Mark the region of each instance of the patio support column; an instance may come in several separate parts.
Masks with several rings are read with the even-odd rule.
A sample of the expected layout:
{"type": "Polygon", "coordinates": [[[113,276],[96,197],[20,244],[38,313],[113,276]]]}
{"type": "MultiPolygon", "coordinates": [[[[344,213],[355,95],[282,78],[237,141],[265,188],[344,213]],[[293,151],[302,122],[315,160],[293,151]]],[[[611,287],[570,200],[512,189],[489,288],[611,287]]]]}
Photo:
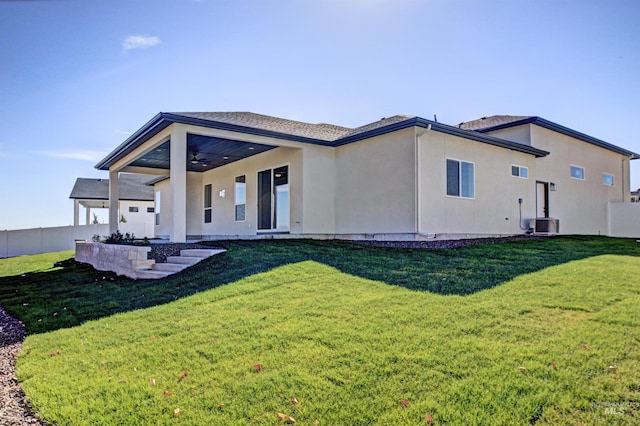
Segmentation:
{"type": "Polygon", "coordinates": [[[89,206],[85,207],[85,225],[89,225],[91,222],[90,223],[91,210],[89,206]]]}
{"type": "Polygon", "coordinates": [[[119,193],[118,171],[114,171],[110,170],[109,173],[109,233],[115,233],[118,228],[118,215],[119,193]]]}
{"type": "Polygon", "coordinates": [[[171,205],[172,221],[170,237],[172,242],[186,242],[186,192],[187,188],[186,175],[187,145],[187,137],[185,128],[174,123],[170,141],[170,189],[172,197],[172,207],[171,205]]]}
{"type": "Polygon", "coordinates": [[[78,226],[79,224],[79,201],[78,199],[74,199],[74,226],[78,226]]]}

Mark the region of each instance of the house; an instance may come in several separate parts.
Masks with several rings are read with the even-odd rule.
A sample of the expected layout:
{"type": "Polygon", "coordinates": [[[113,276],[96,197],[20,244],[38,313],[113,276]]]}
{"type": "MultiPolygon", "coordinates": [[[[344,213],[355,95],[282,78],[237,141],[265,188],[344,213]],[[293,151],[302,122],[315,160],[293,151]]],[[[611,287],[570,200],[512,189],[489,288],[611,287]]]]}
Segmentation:
{"type": "Polygon", "coordinates": [[[285,237],[408,240],[431,238],[462,238],[521,234],[532,230],[573,234],[608,234],[608,204],[629,202],[629,163],[640,155],[538,117],[493,116],[452,126],[414,116],[398,115],[352,129],[325,123],[312,124],[246,112],[198,112],[194,113],[159,113],[95,166],[109,172],[110,224],[117,224],[117,205],[123,172],[160,176],[155,181],[155,234],[179,243],[191,239],[285,237]]]}
{"type": "MultiPolygon", "coordinates": [[[[119,176],[120,197],[116,209],[116,229],[123,233],[132,233],[138,236],[153,237],[155,232],[154,191],[153,186],[146,184],[153,179],[147,175],[123,173],[119,176]]],[[[91,215],[91,209],[109,208],[109,179],[77,178],[69,198],[74,200],[74,226],[78,226],[80,221],[80,206],[85,207],[85,224],[90,224],[92,220],[91,215]]]]}
{"type": "Polygon", "coordinates": [[[635,191],[631,191],[630,196],[631,203],[640,202],[640,189],[639,189],[635,191]]]}

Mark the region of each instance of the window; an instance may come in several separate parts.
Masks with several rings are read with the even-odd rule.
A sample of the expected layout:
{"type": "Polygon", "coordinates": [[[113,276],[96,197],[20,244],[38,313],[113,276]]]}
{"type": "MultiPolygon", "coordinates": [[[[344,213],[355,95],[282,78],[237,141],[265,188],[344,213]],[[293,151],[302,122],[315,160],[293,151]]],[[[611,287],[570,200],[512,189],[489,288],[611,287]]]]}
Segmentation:
{"type": "Polygon", "coordinates": [[[130,206],[128,209],[129,212],[131,213],[135,213],[139,212],[139,208],[138,207],[130,206]]]}
{"type": "Polygon", "coordinates": [[[513,165],[511,167],[511,172],[512,176],[527,179],[528,177],[528,169],[529,168],[521,166],[513,165]]]}
{"type": "Polygon", "coordinates": [[[147,213],[154,213],[155,211],[154,207],[147,207],[147,213]]]}
{"type": "Polygon", "coordinates": [[[245,175],[235,177],[235,221],[244,221],[246,218],[246,179],[245,175]]]}
{"type": "Polygon", "coordinates": [[[584,180],[584,168],[576,166],[571,165],[570,167],[571,173],[571,177],[575,179],[584,180]]]}
{"type": "Polygon", "coordinates": [[[605,185],[610,186],[614,186],[614,176],[610,174],[606,173],[603,173],[602,182],[605,185]]]}
{"type": "Polygon", "coordinates": [[[474,163],[448,159],[446,161],[446,174],[447,180],[446,185],[447,195],[449,196],[465,198],[474,198],[474,163]]]}
{"type": "Polygon", "coordinates": [[[161,196],[161,192],[156,190],[155,195],[155,225],[158,226],[160,225],[160,214],[161,196]]]}
{"type": "Polygon", "coordinates": [[[204,223],[212,223],[212,184],[208,184],[204,186],[204,223]]]}

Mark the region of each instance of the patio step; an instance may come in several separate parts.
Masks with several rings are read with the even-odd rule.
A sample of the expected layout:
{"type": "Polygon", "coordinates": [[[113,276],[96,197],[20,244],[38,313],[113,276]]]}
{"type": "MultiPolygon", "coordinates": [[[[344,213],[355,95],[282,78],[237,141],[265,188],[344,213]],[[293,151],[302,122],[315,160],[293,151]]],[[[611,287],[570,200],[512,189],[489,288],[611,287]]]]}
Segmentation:
{"type": "Polygon", "coordinates": [[[167,263],[174,263],[179,264],[194,265],[204,259],[203,257],[185,256],[168,256],[167,259],[167,263]]]}
{"type": "Polygon", "coordinates": [[[180,251],[181,256],[194,257],[198,257],[207,258],[214,255],[224,252],[226,250],[220,249],[185,249],[180,251]]]}
{"type": "Polygon", "coordinates": [[[157,279],[164,278],[176,272],[166,271],[152,269],[144,270],[140,269],[136,271],[137,279],[157,279]]]}
{"type": "Polygon", "coordinates": [[[140,269],[136,271],[137,278],[144,279],[160,279],[181,271],[188,267],[196,264],[202,260],[214,255],[227,251],[222,249],[185,249],[180,251],[180,256],[168,256],[165,263],[156,263],[151,266],[152,269],[140,269]]]}
{"type": "Polygon", "coordinates": [[[174,272],[178,272],[183,270],[189,266],[188,264],[172,263],[160,263],[158,264],[154,264],[152,267],[153,270],[165,271],[174,272]]]}

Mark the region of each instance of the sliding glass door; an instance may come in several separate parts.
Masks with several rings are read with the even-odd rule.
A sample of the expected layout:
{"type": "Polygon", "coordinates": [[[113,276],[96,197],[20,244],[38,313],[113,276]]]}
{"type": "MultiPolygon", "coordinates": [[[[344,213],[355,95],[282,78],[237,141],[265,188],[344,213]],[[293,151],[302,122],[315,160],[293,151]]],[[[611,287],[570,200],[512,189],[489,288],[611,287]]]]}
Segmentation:
{"type": "Polygon", "coordinates": [[[290,207],[290,200],[288,176],[288,166],[283,166],[278,168],[265,170],[258,172],[258,230],[289,231],[290,219],[289,215],[290,207]]]}

